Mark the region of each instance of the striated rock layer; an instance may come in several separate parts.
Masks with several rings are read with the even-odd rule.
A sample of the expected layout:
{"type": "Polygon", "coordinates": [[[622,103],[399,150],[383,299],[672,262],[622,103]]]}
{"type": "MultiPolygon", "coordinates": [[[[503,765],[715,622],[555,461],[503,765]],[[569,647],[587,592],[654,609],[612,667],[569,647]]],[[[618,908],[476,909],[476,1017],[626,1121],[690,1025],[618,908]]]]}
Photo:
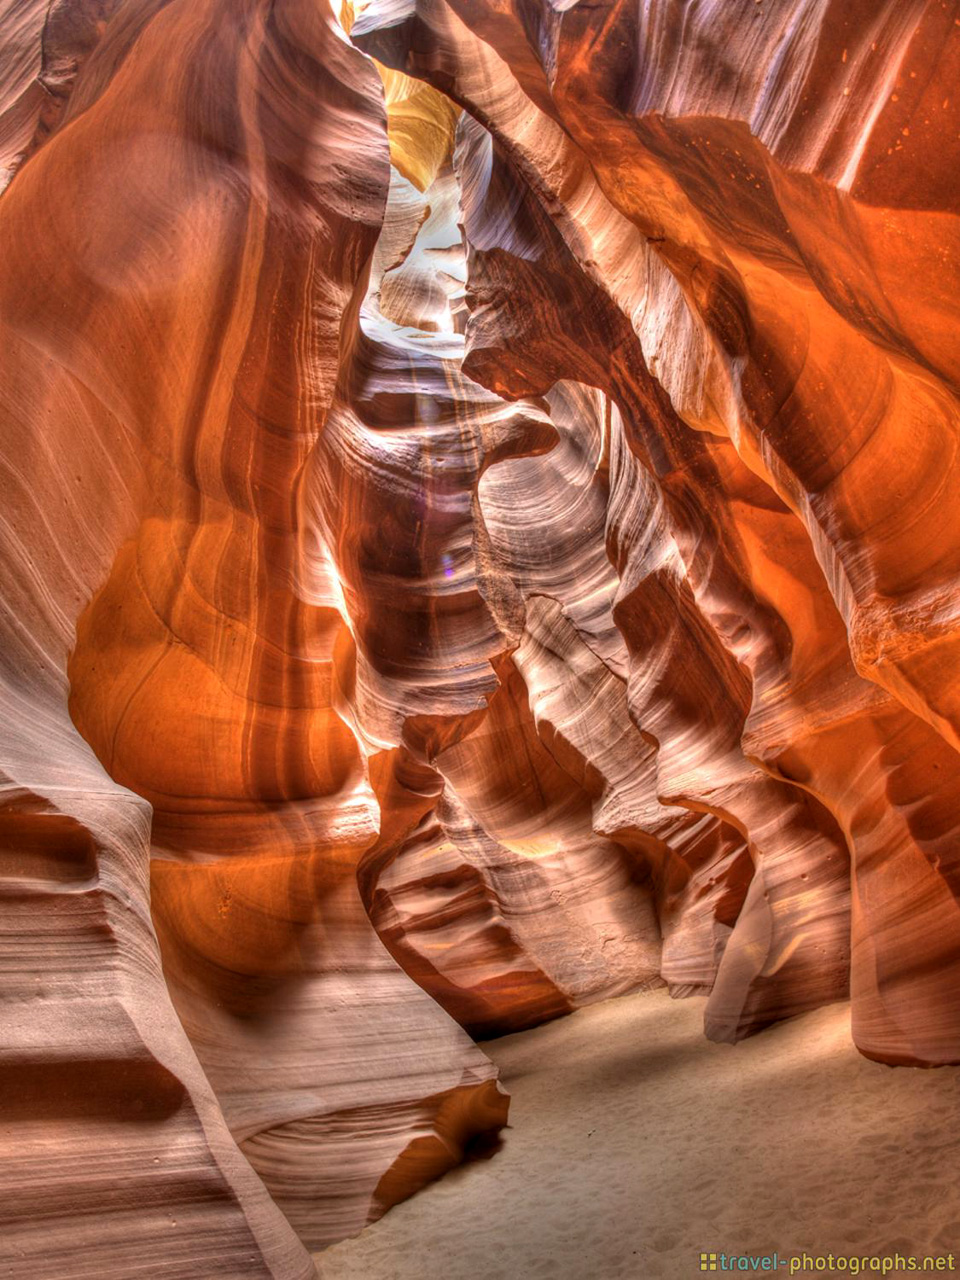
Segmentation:
{"type": "Polygon", "coordinates": [[[958,1058],[956,863],[957,763],[952,663],[958,546],[949,479],[956,462],[955,332],[956,190],[942,163],[960,141],[952,79],[960,38],[955,6],[657,5],[568,6],[419,2],[368,5],[353,40],[382,59],[435,83],[470,112],[458,146],[472,307],[464,369],[508,397],[542,393],[559,377],[589,383],[609,397],[607,549],[618,579],[612,613],[627,650],[626,696],[632,722],[656,749],[656,797],[721,818],[745,837],[754,871],[719,966],[707,1022],[714,1034],[741,1034],[748,1020],[842,989],[845,856],[851,857],[851,974],[855,1038],[862,1051],[887,1061],[947,1062],[958,1058]]]}
{"type": "Polygon", "coordinates": [[[707,994],[705,1033],[727,1042],[850,993],[856,1046],[890,1064],[960,1062],[960,687],[955,680],[960,519],[956,505],[960,5],[947,3],[378,0],[333,11],[315,0],[10,0],[0,7],[0,327],[0,685],[0,925],[5,1275],[310,1276],[310,1249],[355,1233],[506,1124],[508,1100],[473,1037],[516,1031],[616,994],[666,984],[674,995],[707,994]]]}

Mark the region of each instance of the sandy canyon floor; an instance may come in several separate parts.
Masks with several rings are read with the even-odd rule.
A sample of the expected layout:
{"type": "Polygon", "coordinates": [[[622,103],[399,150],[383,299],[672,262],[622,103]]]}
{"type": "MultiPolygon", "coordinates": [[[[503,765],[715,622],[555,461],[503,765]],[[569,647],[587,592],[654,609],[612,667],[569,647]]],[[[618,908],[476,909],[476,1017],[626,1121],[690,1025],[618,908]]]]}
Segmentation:
{"type": "Polygon", "coordinates": [[[775,1027],[735,1047],[712,1044],[701,1035],[702,999],[675,1001],[660,992],[607,1001],[547,1025],[484,1044],[512,1097],[511,1125],[495,1158],[465,1164],[360,1234],[317,1255],[321,1280],[604,1280],[700,1276],[699,1252],[801,1254],[960,1254],[960,1069],[892,1069],[861,1058],[850,1041],[848,1006],[835,1005],[775,1027]]]}

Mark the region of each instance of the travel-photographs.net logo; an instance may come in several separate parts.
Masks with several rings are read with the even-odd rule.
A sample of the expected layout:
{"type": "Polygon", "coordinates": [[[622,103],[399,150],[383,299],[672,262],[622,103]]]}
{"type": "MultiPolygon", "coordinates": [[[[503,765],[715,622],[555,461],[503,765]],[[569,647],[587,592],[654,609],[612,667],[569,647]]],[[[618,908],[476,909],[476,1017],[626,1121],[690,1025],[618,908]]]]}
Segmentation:
{"type": "Polygon", "coordinates": [[[785,1269],[790,1276],[807,1273],[862,1275],[871,1273],[886,1276],[920,1273],[941,1273],[955,1271],[955,1258],[954,1254],[917,1256],[899,1254],[881,1255],[796,1254],[781,1257],[779,1253],[742,1255],[719,1252],[699,1252],[699,1271],[750,1273],[779,1271],[785,1269]]]}

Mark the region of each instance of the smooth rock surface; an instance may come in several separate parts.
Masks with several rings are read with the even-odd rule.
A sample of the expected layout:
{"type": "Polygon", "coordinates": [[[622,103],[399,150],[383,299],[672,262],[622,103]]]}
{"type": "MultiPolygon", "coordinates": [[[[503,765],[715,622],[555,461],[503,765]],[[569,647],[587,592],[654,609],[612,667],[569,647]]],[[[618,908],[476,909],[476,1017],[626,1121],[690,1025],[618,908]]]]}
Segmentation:
{"type": "Polygon", "coordinates": [[[530,1028],[615,996],[658,988],[708,998],[682,1015],[728,1045],[849,995],[853,1044],[884,1064],[960,1062],[959,304],[960,6],[953,0],[563,0],[0,0],[0,906],[0,1094],[12,1112],[0,1138],[0,1246],[9,1277],[252,1275],[305,1280],[312,1250],[356,1233],[502,1129],[509,1101],[477,1039],[530,1028]]]}

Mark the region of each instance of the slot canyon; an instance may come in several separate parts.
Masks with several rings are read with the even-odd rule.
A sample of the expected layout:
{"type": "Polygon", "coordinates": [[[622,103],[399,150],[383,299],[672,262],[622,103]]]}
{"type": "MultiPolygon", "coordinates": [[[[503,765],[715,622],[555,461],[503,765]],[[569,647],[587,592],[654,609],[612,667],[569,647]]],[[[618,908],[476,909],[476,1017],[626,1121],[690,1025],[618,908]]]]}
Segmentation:
{"type": "Polygon", "coordinates": [[[851,1258],[901,1256],[884,1274],[960,1268],[960,185],[960,0],[78,0],[0,0],[0,1275],[6,1280],[684,1280],[748,1254],[792,1275],[796,1256],[831,1255],[820,1274],[857,1274],[851,1258]]]}

